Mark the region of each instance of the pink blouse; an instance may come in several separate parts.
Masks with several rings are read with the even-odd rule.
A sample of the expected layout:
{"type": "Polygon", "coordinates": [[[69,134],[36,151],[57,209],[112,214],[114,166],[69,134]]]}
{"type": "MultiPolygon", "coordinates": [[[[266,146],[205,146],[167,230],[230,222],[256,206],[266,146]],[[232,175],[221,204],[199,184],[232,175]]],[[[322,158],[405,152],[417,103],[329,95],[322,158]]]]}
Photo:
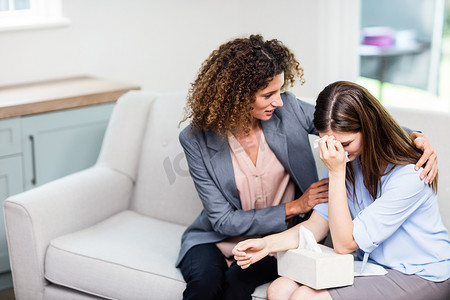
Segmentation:
{"type": "MultiPolygon", "coordinates": [[[[263,132],[261,132],[260,142],[255,166],[237,139],[231,134],[228,135],[228,139],[234,172],[236,185],[241,201],[242,210],[261,209],[271,206],[274,206],[294,200],[295,187],[288,173],[281,164],[266,142],[263,132]]],[[[228,261],[233,258],[231,251],[238,242],[256,236],[240,236],[236,237],[230,237],[216,244],[228,261]]]]}

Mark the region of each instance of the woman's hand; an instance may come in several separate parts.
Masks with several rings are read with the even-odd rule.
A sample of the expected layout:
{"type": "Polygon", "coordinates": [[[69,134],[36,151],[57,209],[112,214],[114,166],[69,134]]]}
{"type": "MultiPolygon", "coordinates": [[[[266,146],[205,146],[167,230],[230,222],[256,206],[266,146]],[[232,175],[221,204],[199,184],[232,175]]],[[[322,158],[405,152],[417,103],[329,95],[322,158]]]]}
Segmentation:
{"type": "Polygon", "coordinates": [[[269,254],[268,246],[264,238],[259,238],[257,239],[251,239],[243,241],[239,243],[233,248],[232,252],[237,263],[242,269],[246,269],[252,264],[258,261],[263,258],[269,254]]]}
{"type": "Polygon", "coordinates": [[[345,172],[346,164],[346,155],[343,147],[341,143],[334,138],[334,136],[330,136],[324,135],[319,142],[319,147],[320,151],[319,156],[328,170],[329,174],[345,172]]]}
{"type": "Polygon", "coordinates": [[[416,164],[415,169],[417,170],[421,167],[426,163],[424,168],[420,175],[421,180],[426,177],[425,184],[431,184],[435,178],[437,174],[437,155],[434,151],[433,147],[428,139],[424,134],[415,132],[411,132],[410,136],[414,141],[415,146],[423,151],[423,154],[419,160],[416,164]]]}
{"type": "Polygon", "coordinates": [[[286,220],[296,215],[304,213],[308,213],[315,205],[321,203],[328,202],[328,177],[321,180],[311,184],[305,192],[297,199],[293,201],[286,203],[286,220]]]}

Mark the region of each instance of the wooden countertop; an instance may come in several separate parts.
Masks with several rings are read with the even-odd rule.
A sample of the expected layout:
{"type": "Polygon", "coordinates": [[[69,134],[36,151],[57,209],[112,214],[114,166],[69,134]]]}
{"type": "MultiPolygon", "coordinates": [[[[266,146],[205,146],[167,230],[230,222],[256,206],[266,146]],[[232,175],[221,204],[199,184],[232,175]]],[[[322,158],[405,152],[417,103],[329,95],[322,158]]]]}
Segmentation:
{"type": "Polygon", "coordinates": [[[120,96],[130,90],[140,90],[139,86],[98,78],[84,76],[79,77],[25,84],[10,86],[0,87],[0,119],[46,112],[92,105],[111,102],[115,102],[120,96]]]}

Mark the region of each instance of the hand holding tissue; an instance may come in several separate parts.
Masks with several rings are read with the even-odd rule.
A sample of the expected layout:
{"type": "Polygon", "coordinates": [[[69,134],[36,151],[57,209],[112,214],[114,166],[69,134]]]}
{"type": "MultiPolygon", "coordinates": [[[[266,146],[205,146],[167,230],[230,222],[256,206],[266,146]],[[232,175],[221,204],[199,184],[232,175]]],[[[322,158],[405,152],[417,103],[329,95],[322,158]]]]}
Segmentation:
{"type": "Polygon", "coordinates": [[[279,275],[286,277],[315,289],[323,289],[351,285],[353,284],[354,276],[354,260],[353,255],[349,254],[343,255],[335,253],[333,249],[317,243],[312,232],[303,226],[300,226],[299,233],[299,248],[277,253],[278,271],[279,275]]]}
{"type": "MultiPolygon", "coordinates": [[[[313,144],[313,148],[316,149],[319,147],[319,142],[321,139],[319,138],[315,140],[314,140],[313,144]]],[[[345,150],[346,162],[349,162],[350,161],[348,157],[348,152],[346,151],[345,150]]],[[[335,143],[337,142],[336,140],[335,143]]]]}

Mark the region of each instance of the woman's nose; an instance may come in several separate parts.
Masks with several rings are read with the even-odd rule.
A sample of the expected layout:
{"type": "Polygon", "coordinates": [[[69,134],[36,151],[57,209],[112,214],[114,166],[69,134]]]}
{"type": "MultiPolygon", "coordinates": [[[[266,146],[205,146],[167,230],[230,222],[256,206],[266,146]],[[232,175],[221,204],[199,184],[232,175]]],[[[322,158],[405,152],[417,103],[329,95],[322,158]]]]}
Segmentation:
{"type": "Polygon", "coordinates": [[[278,92],[277,94],[271,103],[272,106],[277,107],[281,107],[283,106],[283,102],[281,96],[280,92],[279,94],[278,92]]]}

